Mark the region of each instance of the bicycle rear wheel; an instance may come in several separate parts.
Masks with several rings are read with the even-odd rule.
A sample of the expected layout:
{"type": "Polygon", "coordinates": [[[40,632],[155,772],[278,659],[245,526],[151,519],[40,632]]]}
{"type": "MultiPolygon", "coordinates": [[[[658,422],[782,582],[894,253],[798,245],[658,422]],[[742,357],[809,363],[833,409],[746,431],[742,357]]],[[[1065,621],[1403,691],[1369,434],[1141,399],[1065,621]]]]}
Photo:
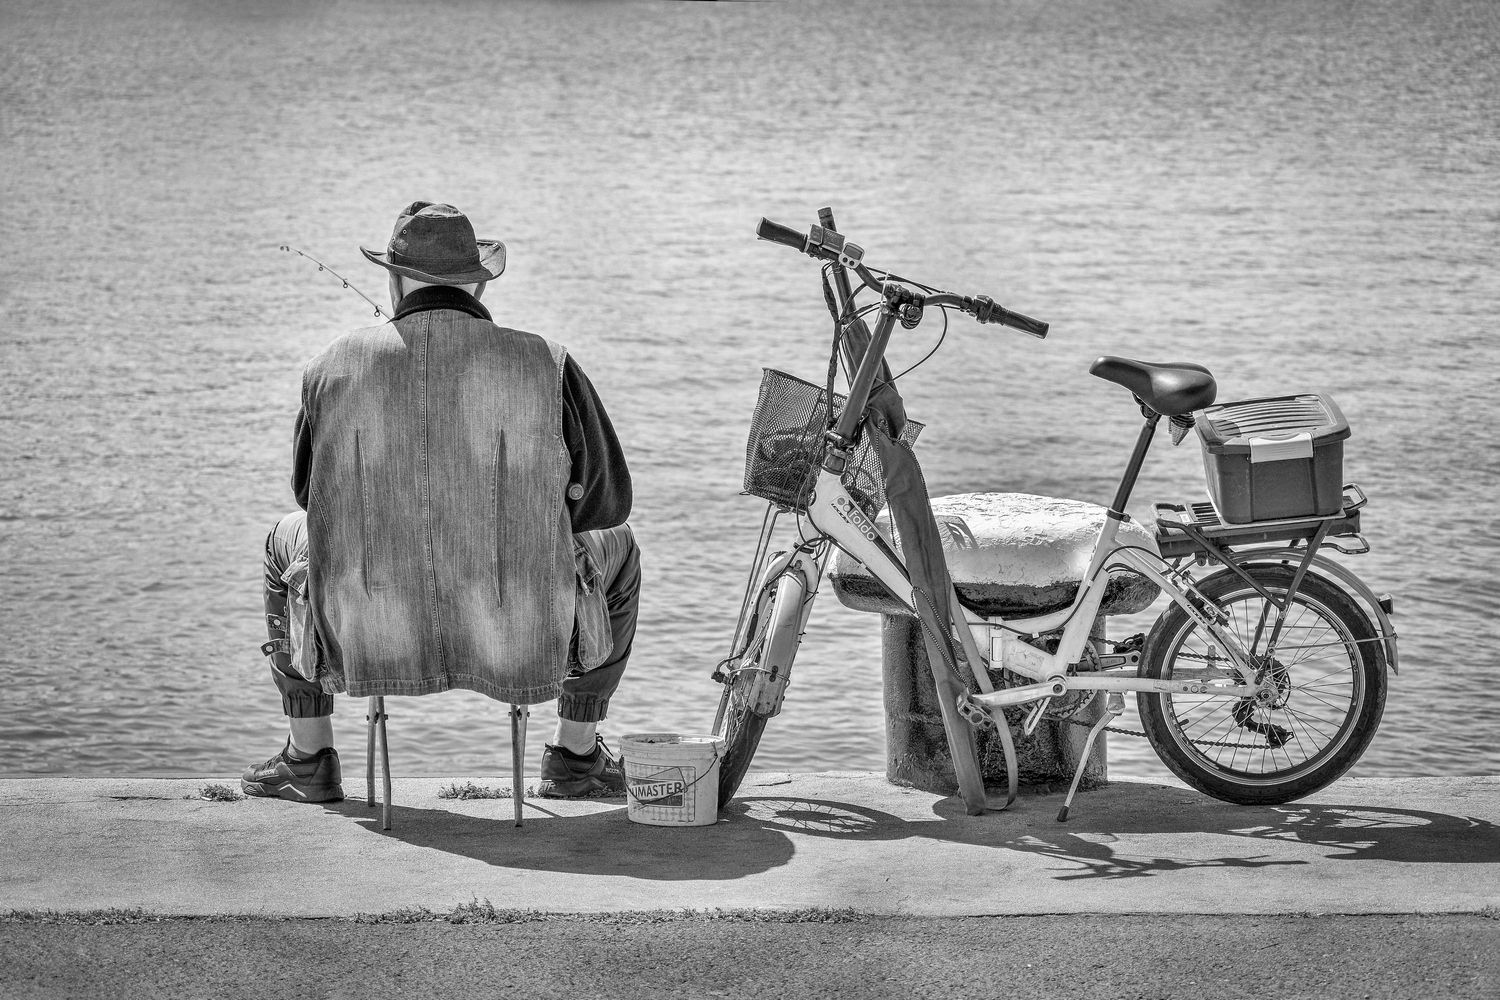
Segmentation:
{"type": "MultiPolygon", "coordinates": [[[[1336,780],[1358,760],[1373,737],[1383,711],[1386,689],[1384,657],[1373,623],[1347,594],[1323,578],[1308,574],[1291,600],[1278,644],[1261,666],[1276,679],[1276,690],[1262,701],[1187,694],[1138,694],[1138,707],[1146,734],[1161,760],[1185,783],[1218,799],[1241,804],[1280,804],[1311,794],[1336,780]]],[[[1175,667],[1196,672],[1216,667],[1228,678],[1237,673],[1211,636],[1175,604],[1155,623],[1143,647],[1140,677],[1171,679],[1175,667]]],[[[1250,652],[1260,657],[1277,611],[1259,592],[1231,571],[1223,571],[1200,583],[1198,590],[1228,614],[1228,625],[1250,652]]],[[[1294,570],[1285,566],[1253,566],[1247,572],[1279,600],[1289,592],[1294,570]]]]}

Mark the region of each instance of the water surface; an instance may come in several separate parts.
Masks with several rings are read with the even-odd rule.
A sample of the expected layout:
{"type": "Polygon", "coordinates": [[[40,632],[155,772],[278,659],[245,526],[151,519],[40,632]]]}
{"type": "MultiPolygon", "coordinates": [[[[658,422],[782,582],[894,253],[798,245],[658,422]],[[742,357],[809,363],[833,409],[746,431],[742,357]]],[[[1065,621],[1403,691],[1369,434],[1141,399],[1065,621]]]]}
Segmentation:
{"type": "MultiPolygon", "coordinates": [[[[1217,373],[1223,399],[1316,390],[1332,393],[1353,425],[1344,471],[1373,497],[1363,522],[1375,551],[1349,564],[1397,602],[1403,661],[1380,733],[1357,774],[1468,774],[1500,771],[1499,708],[1479,691],[1497,669],[1497,364],[1500,8],[1487,0],[1130,3],[1018,0],[916,6],[884,0],[770,3],[538,2],[331,3],[14,0],[0,11],[0,179],[10,251],[0,263],[0,580],[12,627],[0,652],[0,771],[7,773],[234,773],[280,743],[280,704],[260,655],[259,551],[266,530],[290,504],[289,445],[301,364],[370,312],[357,296],[278,245],[304,247],[375,296],[384,280],[355,247],[384,242],[397,209],[417,197],[454,202],[510,247],[510,271],[486,296],[499,321],[566,342],[597,384],[628,448],[646,571],[638,646],[606,731],[702,730],[713,718],[712,664],[726,653],[761,506],[739,494],[745,429],[763,364],[820,379],[830,330],[812,263],[752,236],[761,215],[802,227],[826,204],[878,265],[953,289],[984,294],[1053,323],[1046,342],[955,319],[939,352],[902,382],[913,415],[929,424],[920,452],[934,494],[997,489],[1107,501],[1133,438],[1136,413],[1122,391],[1086,375],[1098,354],[1201,361],[1217,373]]],[[[793,770],[884,767],[878,621],[824,597],[799,660],[787,712],[771,726],[757,763],[793,770]]],[[[470,694],[392,703],[393,763],[400,773],[491,773],[506,766],[504,709],[470,694]]],[[[1132,512],[1149,519],[1151,500],[1202,495],[1195,447],[1155,454],[1132,512]]],[[[1161,774],[1142,740],[1113,739],[1114,773],[1161,774]]],[[[892,348],[903,369],[932,348],[940,325],[930,320],[892,348]]],[[[336,721],[357,767],[363,706],[341,699],[336,721]]]]}

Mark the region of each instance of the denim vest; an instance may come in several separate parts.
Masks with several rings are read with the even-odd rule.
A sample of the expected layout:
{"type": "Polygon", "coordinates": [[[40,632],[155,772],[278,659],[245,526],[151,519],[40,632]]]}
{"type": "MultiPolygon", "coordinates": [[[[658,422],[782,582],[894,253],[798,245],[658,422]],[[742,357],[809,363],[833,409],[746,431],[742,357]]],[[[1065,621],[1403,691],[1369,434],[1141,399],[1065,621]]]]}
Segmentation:
{"type": "Polygon", "coordinates": [[[568,664],[575,609],[575,544],[563,498],[571,465],[562,434],[562,373],[566,349],[550,341],[450,309],[426,310],[342,337],[306,366],[302,401],[313,431],[308,505],[309,594],[327,672],[353,696],[418,695],[462,687],[512,703],[531,704],[557,698],[568,664]]]}

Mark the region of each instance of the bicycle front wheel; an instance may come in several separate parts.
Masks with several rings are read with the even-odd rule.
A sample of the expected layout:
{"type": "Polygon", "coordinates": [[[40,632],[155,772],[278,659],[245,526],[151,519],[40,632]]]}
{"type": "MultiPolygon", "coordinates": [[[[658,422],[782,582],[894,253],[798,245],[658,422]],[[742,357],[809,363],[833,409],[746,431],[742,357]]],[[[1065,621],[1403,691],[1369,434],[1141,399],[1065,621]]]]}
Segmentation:
{"type": "MultiPolygon", "coordinates": [[[[1161,760],[1185,783],[1218,799],[1241,804],[1279,804],[1311,794],[1336,780],[1358,760],[1373,737],[1384,709],[1386,682],[1383,656],[1373,623],[1347,594],[1321,577],[1307,574],[1291,600],[1274,650],[1266,647],[1278,611],[1255,588],[1232,572],[1226,570],[1203,581],[1197,589],[1229,616],[1225,629],[1233,631],[1275,682],[1261,699],[1232,699],[1205,695],[1140,693],[1137,704],[1146,734],[1161,760]]],[[[1175,604],[1154,625],[1143,647],[1140,677],[1170,679],[1177,668],[1202,677],[1205,667],[1239,679],[1215,639],[1175,604]]],[[[1280,601],[1284,601],[1294,574],[1287,566],[1254,566],[1246,571],[1280,601]]]]}
{"type": "Polygon", "coordinates": [[[742,672],[738,672],[724,684],[723,700],[724,719],[722,733],[725,749],[719,763],[718,807],[722,810],[733,797],[748,770],[765,728],[767,717],[756,713],[749,693],[747,676],[742,672]]]}
{"type": "Polygon", "coordinates": [[[752,761],[768,719],[780,711],[781,695],[787,684],[813,594],[802,569],[796,563],[781,574],[771,585],[763,587],[750,613],[752,617],[744,632],[750,637],[730,668],[721,699],[718,733],[726,744],[719,766],[719,805],[721,809],[732,799],[752,761]]]}

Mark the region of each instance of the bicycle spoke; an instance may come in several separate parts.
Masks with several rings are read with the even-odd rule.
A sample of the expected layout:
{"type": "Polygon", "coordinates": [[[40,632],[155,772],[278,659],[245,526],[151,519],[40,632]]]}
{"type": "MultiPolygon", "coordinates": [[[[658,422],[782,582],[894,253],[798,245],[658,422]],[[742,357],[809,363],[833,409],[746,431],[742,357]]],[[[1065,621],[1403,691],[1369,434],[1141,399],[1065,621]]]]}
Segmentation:
{"type": "MultiPolygon", "coordinates": [[[[1351,698],[1345,698],[1338,701],[1331,700],[1306,692],[1301,692],[1306,696],[1298,701],[1310,701],[1327,709],[1337,717],[1341,717],[1346,711],[1351,698]]],[[[1293,710],[1288,708],[1289,712],[1293,710]]]]}
{"type": "MultiPolygon", "coordinates": [[[[1367,724],[1383,699],[1383,685],[1364,643],[1378,641],[1366,615],[1336,585],[1318,576],[1307,576],[1282,610],[1239,577],[1224,571],[1202,582],[1202,593],[1223,611],[1219,627],[1209,630],[1180,609],[1169,609],[1144,648],[1143,676],[1170,679],[1177,663],[1183,680],[1195,680],[1208,672],[1198,666],[1212,664],[1226,678],[1256,689],[1250,700],[1226,697],[1186,700],[1180,695],[1142,693],[1139,704],[1146,734],[1165,763],[1192,786],[1231,802],[1282,802],[1323,786],[1346,769],[1368,743],[1373,727],[1367,724]],[[1251,658],[1243,663],[1222,655],[1237,642],[1251,658]]],[[[1255,565],[1247,571],[1274,595],[1285,596],[1295,575],[1292,567],[1255,565]]]]}
{"type": "MultiPolygon", "coordinates": [[[[1357,694],[1350,673],[1353,664],[1339,656],[1349,656],[1353,647],[1337,625],[1309,603],[1292,602],[1280,632],[1274,659],[1290,687],[1285,697],[1296,702],[1277,709],[1256,709],[1252,721],[1261,725],[1275,725],[1291,734],[1287,743],[1273,747],[1268,735],[1249,730],[1238,720],[1232,699],[1212,698],[1186,702],[1180,695],[1163,699],[1173,726],[1206,757],[1233,772],[1269,774],[1292,770],[1317,757],[1337,740],[1344,719],[1357,694]]],[[[1268,614],[1266,601],[1256,594],[1226,605],[1227,629],[1249,649],[1262,618],[1268,614]]],[[[1214,646],[1194,626],[1172,659],[1186,663],[1223,664],[1223,655],[1211,653],[1214,646]]],[[[1221,670],[1226,679],[1236,676],[1234,670],[1221,670]]]]}

